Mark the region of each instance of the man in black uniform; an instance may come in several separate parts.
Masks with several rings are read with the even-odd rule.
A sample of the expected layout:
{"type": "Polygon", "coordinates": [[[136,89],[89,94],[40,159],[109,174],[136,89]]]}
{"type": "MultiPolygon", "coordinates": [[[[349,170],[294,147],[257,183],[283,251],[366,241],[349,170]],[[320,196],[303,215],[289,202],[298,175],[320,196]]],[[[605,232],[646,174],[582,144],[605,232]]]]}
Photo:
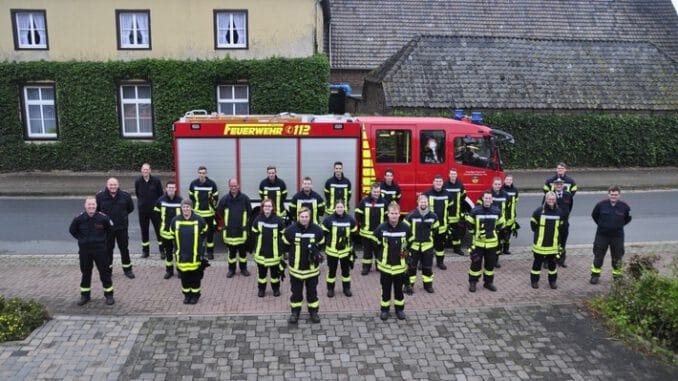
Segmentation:
{"type": "Polygon", "coordinates": [[[107,180],[106,190],[99,191],[96,196],[97,210],[109,216],[113,223],[111,234],[108,235],[107,248],[109,263],[112,270],[113,254],[116,242],[120,251],[123,270],[125,275],[131,279],[135,278],[132,267],[128,246],[129,242],[128,229],[128,216],[134,209],[134,204],[130,195],[126,192],[119,189],[119,183],[116,178],[112,177],[107,180]]]}
{"type": "Polygon", "coordinates": [[[259,195],[261,200],[268,199],[272,200],[276,208],[275,214],[285,220],[287,212],[285,208],[288,192],[284,181],[277,177],[277,170],[275,166],[267,166],[267,177],[260,182],[259,189],[259,195]]]}
{"type": "Polygon", "coordinates": [[[482,204],[474,207],[466,217],[467,226],[473,239],[470,253],[471,259],[471,264],[469,270],[469,292],[476,292],[476,285],[482,274],[484,278],[484,287],[491,291],[498,291],[494,283],[494,270],[497,259],[499,244],[499,233],[503,227],[504,219],[502,214],[498,207],[493,204],[493,191],[487,190],[480,199],[482,204]]]}
{"type": "Polygon", "coordinates": [[[240,272],[243,276],[251,275],[247,269],[247,249],[248,235],[251,228],[251,217],[252,213],[251,204],[249,197],[241,192],[238,182],[234,177],[228,180],[229,187],[229,191],[219,202],[217,208],[217,212],[219,216],[223,217],[223,226],[222,230],[223,240],[228,248],[228,267],[227,278],[231,278],[235,275],[236,265],[239,262],[240,272]]]}
{"type": "Polygon", "coordinates": [[[555,180],[559,179],[563,180],[564,189],[571,193],[572,197],[574,197],[578,189],[578,188],[574,179],[567,175],[567,167],[565,163],[561,162],[557,164],[556,173],[555,175],[547,179],[543,188],[544,193],[551,191],[555,191],[555,180]]]}
{"type": "Polygon", "coordinates": [[[437,230],[434,231],[434,249],[437,267],[442,270],[448,269],[444,262],[444,252],[448,222],[449,210],[453,200],[451,194],[445,190],[443,186],[444,183],[442,175],[436,175],[433,182],[433,187],[424,193],[429,199],[429,206],[437,217],[439,225],[437,230]]]}
{"type": "Polygon", "coordinates": [[[162,238],[161,255],[165,259],[166,272],[163,279],[168,279],[172,277],[174,268],[173,260],[174,254],[174,238],[170,231],[170,224],[174,217],[181,214],[181,207],[182,197],[176,194],[176,184],[172,179],[166,183],[166,193],[157,200],[154,210],[157,214],[161,224],[160,233],[162,238]]]}
{"type": "Polygon", "coordinates": [[[176,245],[175,256],[182,285],[182,292],[184,296],[183,304],[196,304],[200,298],[201,294],[201,283],[206,265],[203,263],[204,249],[203,243],[204,239],[203,236],[207,230],[206,224],[203,218],[193,212],[192,200],[184,199],[181,203],[181,214],[174,217],[170,224],[170,233],[174,238],[176,245]]]}
{"type": "Polygon", "coordinates": [[[443,187],[451,196],[452,201],[449,206],[448,225],[448,234],[454,253],[463,256],[464,254],[461,248],[462,240],[466,232],[465,225],[463,218],[463,214],[469,212],[470,208],[466,200],[467,195],[463,184],[458,178],[458,174],[456,168],[451,168],[448,175],[449,177],[448,181],[444,183],[443,187]]]}
{"type": "Polygon", "coordinates": [[[593,260],[590,284],[598,284],[603,263],[608,247],[610,247],[612,267],[612,275],[614,279],[620,279],[623,275],[623,265],[622,260],[624,253],[624,226],[631,222],[630,207],[624,202],[619,199],[621,191],[618,186],[614,185],[608,189],[608,199],[599,202],[594,208],[592,212],[592,217],[597,226],[593,247],[594,260],[593,260]]]}
{"type": "Polygon", "coordinates": [[[325,204],[323,198],[316,192],[312,188],[312,179],[309,177],[304,177],[302,181],[302,189],[294,195],[290,201],[289,209],[290,209],[289,217],[295,221],[299,211],[304,207],[308,208],[311,214],[311,221],[316,224],[318,224],[322,216],[325,212],[325,204]]]}
{"type": "Polygon", "coordinates": [[[207,168],[201,165],[198,169],[198,178],[191,183],[189,187],[189,197],[194,206],[194,212],[198,215],[202,217],[207,225],[207,231],[205,235],[206,243],[206,251],[208,259],[214,259],[214,235],[216,222],[215,219],[215,212],[218,201],[218,191],[216,183],[207,176],[207,168]]]}
{"type": "Polygon", "coordinates": [[[149,163],[144,163],[141,168],[141,175],[135,181],[135,192],[137,199],[137,207],[142,238],[142,257],[145,258],[149,256],[150,246],[149,221],[151,221],[153,225],[161,256],[163,252],[161,236],[159,231],[160,225],[159,215],[153,212],[156,202],[163,194],[162,185],[159,178],[151,175],[151,167],[149,163]]]}
{"type": "Polygon", "coordinates": [[[381,196],[381,191],[378,183],[372,183],[370,190],[370,195],[362,199],[355,211],[356,220],[359,226],[359,233],[362,238],[363,248],[362,268],[361,275],[366,275],[370,272],[374,255],[378,249],[373,237],[374,232],[378,226],[384,222],[386,215],[386,205],[384,200],[381,196]]]}
{"type": "MultiPolygon", "coordinates": [[[[499,209],[503,221],[505,221],[508,212],[507,212],[510,207],[509,200],[509,196],[503,188],[501,178],[495,177],[492,184],[492,188],[488,190],[492,196],[492,205],[499,209]]],[[[499,238],[497,249],[497,256],[495,259],[494,268],[500,268],[499,259],[499,255],[502,254],[502,242],[506,242],[510,236],[511,232],[510,230],[506,228],[505,223],[503,223],[501,228],[497,231],[499,238]]],[[[478,206],[483,204],[483,196],[477,202],[478,206]]]]}
{"type": "Polygon", "coordinates": [[[558,208],[560,209],[562,217],[559,236],[561,251],[560,258],[557,263],[560,267],[567,268],[566,261],[566,256],[567,250],[566,246],[569,233],[569,217],[572,205],[572,194],[564,189],[564,181],[561,179],[556,179],[554,182],[555,189],[554,193],[556,194],[558,208]]]}
{"type": "Polygon", "coordinates": [[[413,294],[413,286],[415,285],[417,277],[417,265],[421,262],[423,284],[426,291],[430,293],[434,292],[432,285],[433,279],[433,249],[434,245],[433,238],[433,233],[437,230],[439,223],[436,215],[430,209],[428,203],[428,196],[421,194],[417,197],[418,207],[406,216],[405,220],[411,225],[412,235],[409,245],[411,259],[408,264],[409,283],[406,283],[404,292],[409,295],[413,294]]]}
{"type": "Polygon", "coordinates": [[[73,219],[69,229],[70,234],[78,240],[80,269],[82,274],[80,288],[81,296],[77,304],[81,306],[87,303],[91,298],[91,282],[93,265],[96,265],[102,283],[106,304],[110,305],[114,304],[112,280],[111,279],[111,270],[107,253],[107,237],[111,232],[112,222],[108,216],[96,211],[97,205],[95,197],[87,197],[84,204],[85,211],[73,219]]]}
{"type": "Polygon", "coordinates": [[[401,196],[402,196],[400,187],[394,180],[394,172],[392,168],[386,168],[384,175],[384,181],[380,182],[381,194],[382,197],[385,201],[386,205],[388,205],[392,202],[400,203],[401,196]]]}
{"type": "Polygon", "coordinates": [[[334,175],[326,181],[324,190],[326,209],[327,214],[331,214],[334,213],[334,206],[337,200],[342,200],[347,209],[349,209],[349,202],[352,191],[351,181],[345,177],[343,173],[343,163],[339,161],[334,162],[334,175]]]}

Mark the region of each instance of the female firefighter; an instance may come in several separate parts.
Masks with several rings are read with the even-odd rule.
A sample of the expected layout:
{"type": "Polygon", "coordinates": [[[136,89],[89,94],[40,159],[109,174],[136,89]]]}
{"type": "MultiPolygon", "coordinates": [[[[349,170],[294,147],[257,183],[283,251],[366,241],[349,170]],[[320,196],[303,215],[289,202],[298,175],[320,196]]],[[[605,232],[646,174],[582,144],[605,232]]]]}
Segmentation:
{"type": "Polygon", "coordinates": [[[252,228],[254,247],[254,259],[257,265],[258,297],[264,297],[266,288],[267,279],[267,272],[270,272],[270,281],[274,297],[280,296],[280,264],[283,250],[282,239],[285,227],[284,219],[275,213],[275,205],[271,199],[265,198],[261,204],[261,212],[255,219],[252,224],[252,228]]]}
{"type": "Polygon", "coordinates": [[[326,217],[322,223],[322,227],[325,232],[325,239],[326,243],[325,252],[327,256],[328,273],[326,278],[327,284],[327,295],[334,298],[337,268],[340,264],[342,285],[344,295],[348,297],[352,297],[350,271],[353,266],[355,255],[352,245],[352,237],[357,231],[357,227],[355,219],[351,216],[345,213],[345,206],[343,200],[338,200],[334,206],[334,213],[326,217]]]}
{"type": "Polygon", "coordinates": [[[181,203],[181,214],[173,218],[169,229],[170,233],[174,238],[177,269],[180,275],[184,297],[184,304],[196,304],[200,298],[201,292],[201,281],[205,267],[204,258],[204,249],[203,241],[208,228],[204,219],[200,216],[193,212],[193,202],[189,199],[184,199],[181,203]]]}
{"type": "Polygon", "coordinates": [[[532,288],[538,288],[542,264],[545,260],[548,264],[548,278],[549,284],[552,289],[556,289],[557,271],[556,260],[562,247],[559,244],[559,238],[563,225],[564,218],[562,212],[557,205],[557,196],[553,191],[546,192],[544,204],[534,211],[531,218],[531,230],[534,232],[532,248],[534,259],[531,271],[531,282],[532,288]]]}

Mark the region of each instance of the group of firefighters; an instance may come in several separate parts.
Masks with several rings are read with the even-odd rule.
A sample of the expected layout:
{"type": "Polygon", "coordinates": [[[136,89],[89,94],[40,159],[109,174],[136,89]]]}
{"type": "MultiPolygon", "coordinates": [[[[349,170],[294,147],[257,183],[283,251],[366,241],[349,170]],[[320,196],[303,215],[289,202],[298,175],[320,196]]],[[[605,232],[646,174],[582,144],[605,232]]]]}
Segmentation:
{"type": "MultiPolygon", "coordinates": [[[[399,203],[402,194],[391,169],[386,170],[383,182],[371,184],[369,193],[355,208],[355,218],[348,213],[352,189],[351,182],[344,175],[342,162],[334,162],[334,175],[325,182],[324,197],[314,191],[309,176],[302,179],[301,190],[288,200],[287,188],[274,166],[267,167],[267,176],[259,184],[260,212],[254,216],[249,197],[241,192],[239,182],[233,178],[228,181],[229,192],[220,198],[216,183],[208,177],[205,166],[198,167],[198,177],[189,186],[187,199],[178,195],[175,181],[167,181],[163,192],[160,180],[151,174],[150,164],[144,164],[135,185],[142,236],[142,257],[149,257],[149,221],[153,224],[166,267],[164,279],[174,276],[175,263],[180,277],[185,304],[197,304],[201,294],[201,279],[214,254],[214,233],[220,230],[227,249],[228,278],[234,277],[238,268],[241,276],[249,276],[246,252],[252,252],[257,268],[258,297],[265,297],[268,282],[275,297],[281,296],[280,285],[287,267],[291,286],[289,323],[297,324],[303,303],[304,287],[311,322],[320,322],[317,288],[321,263],[327,258],[327,297],[334,297],[339,268],[343,295],[351,297],[351,274],[356,258],[354,247],[360,241],[362,248],[361,275],[367,275],[375,267],[381,275],[380,319],[388,320],[392,303],[397,319],[406,319],[404,294],[411,295],[420,269],[424,291],[433,294],[433,266],[446,271],[444,252],[446,246],[463,256],[462,241],[468,231],[470,237],[469,291],[474,293],[482,276],[484,289],[498,291],[494,281],[499,255],[510,255],[510,240],[519,233],[515,210],[520,195],[511,175],[493,179],[492,188],[484,192],[473,208],[466,203],[466,192],[454,168],[449,170],[447,182],[440,174],[434,178],[432,188],[418,195],[416,208],[402,219],[399,203]]],[[[130,195],[119,189],[118,179],[110,178],[105,189],[85,201],[85,211],[73,220],[69,231],[78,240],[82,275],[80,306],[90,301],[91,271],[96,264],[102,282],[107,305],[114,304],[111,277],[114,245],[117,241],[125,275],[134,279],[128,248],[128,215],[135,208],[130,195]]],[[[565,163],[559,163],[554,176],[545,181],[543,203],[531,215],[530,226],[533,233],[531,286],[538,289],[542,266],[548,268],[549,288],[557,288],[557,266],[565,267],[568,219],[578,185],[566,173],[565,163]]],[[[597,284],[607,247],[611,248],[613,277],[621,276],[621,260],[623,253],[623,228],[631,219],[629,206],[619,199],[620,188],[613,186],[608,191],[608,199],[596,204],[592,216],[598,226],[594,246],[594,257],[590,283],[597,284]]]]}

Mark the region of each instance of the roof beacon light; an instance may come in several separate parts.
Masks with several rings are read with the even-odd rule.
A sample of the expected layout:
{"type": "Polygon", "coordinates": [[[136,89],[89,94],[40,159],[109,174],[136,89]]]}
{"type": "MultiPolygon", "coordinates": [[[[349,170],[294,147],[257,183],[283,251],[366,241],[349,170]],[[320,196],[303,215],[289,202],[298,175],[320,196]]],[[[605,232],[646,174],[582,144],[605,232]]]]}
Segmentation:
{"type": "Polygon", "coordinates": [[[462,120],[464,117],[464,110],[462,109],[455,109],[453,119],[458,120],[462,120]]]}
{"type": "Polygon", "coordinates": [[[474,124],[482,124],[483,122],[483,117],[481,112],[472,112],[471,118],[471,122],[474,124]]]}

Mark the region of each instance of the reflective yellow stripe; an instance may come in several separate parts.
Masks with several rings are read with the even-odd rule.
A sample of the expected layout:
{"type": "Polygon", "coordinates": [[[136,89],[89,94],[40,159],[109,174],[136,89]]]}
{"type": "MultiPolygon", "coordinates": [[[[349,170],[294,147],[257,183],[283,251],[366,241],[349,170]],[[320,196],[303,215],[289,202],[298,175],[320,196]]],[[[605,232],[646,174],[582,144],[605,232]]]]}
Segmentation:
{"type": "Polygon", "coordinates": [[[307,306],[310,308],[318,308],[319,306],[319,300],[314,301],[316,302],[307,303],[307,306]]]}

